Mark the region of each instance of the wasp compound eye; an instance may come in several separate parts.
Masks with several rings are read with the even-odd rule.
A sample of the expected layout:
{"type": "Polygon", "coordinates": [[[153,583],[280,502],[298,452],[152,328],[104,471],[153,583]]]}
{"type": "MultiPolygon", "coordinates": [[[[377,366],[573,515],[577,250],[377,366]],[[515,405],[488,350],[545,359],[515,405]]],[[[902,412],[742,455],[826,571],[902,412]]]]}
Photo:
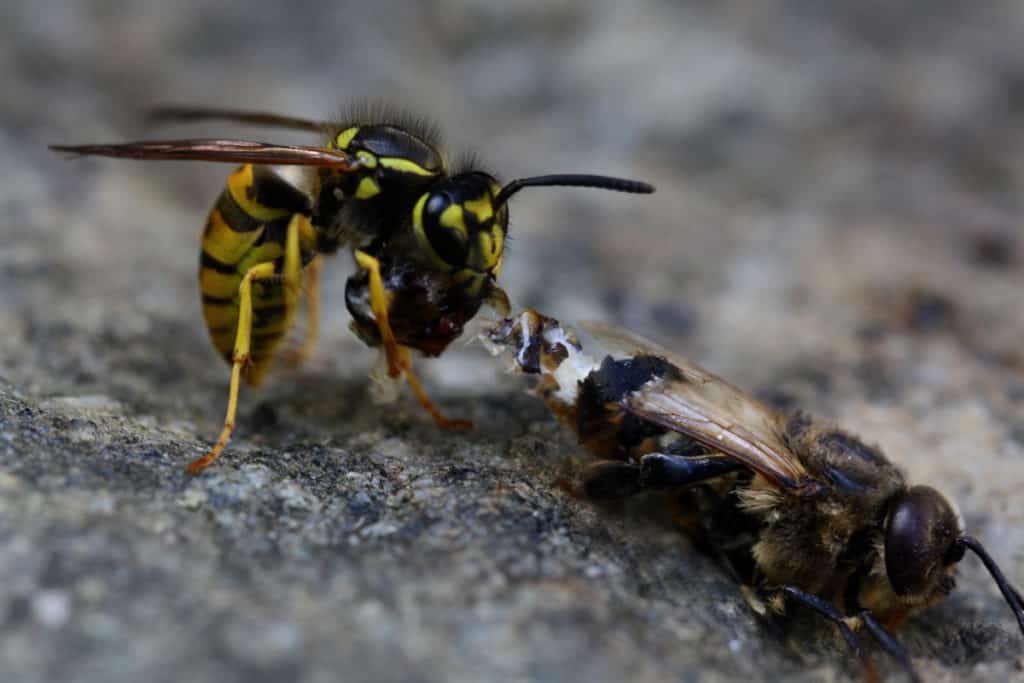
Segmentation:
{"type": "Polygon", "coordinates": [[[414,228],[420,241],[425,245],[438,264],[447,267],[458,267],[465,263],[468,251],[468,236],[461,206],[452,199],[446,191],[437,191],[425,194],[421,200],[422,209],[414,212],[414,228]]]}
{"type": "Polygon", "coordinates": [[[948,502],[935,490],[926,486],[915,486],[901,496],[893,503],[886,526],[885,547],[885,562],[887,574],[894,590],[899,596],[924,592],[932,582],[937,572],[944,567],[959,534],[956,516],[948,502]]]}

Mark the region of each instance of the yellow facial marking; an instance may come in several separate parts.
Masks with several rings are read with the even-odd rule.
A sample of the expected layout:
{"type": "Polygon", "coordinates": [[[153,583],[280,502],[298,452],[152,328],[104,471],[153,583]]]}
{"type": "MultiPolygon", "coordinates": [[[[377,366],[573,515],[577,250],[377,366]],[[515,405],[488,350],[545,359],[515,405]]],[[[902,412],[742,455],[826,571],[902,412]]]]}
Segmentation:
{"type": "Polygon", "coordinates": [[[352,127],[343,131],[337,135],[334,142],[337,147],[342,150],[345,150],[359,131],[359,127],[352,127]]]}
{"type": "Polygon", "coordinates": [[[437,267],[447,271],[451,269],[451,265],[446,263],[436,252],[431,245],[425,233],[423,225],[423,213],[426,202],[429,196],[428,194],[423,194],[415,205],[413,211],[413,231],[421,248],[429,255],[432,262],[437,267]]]}
{"type": "Polygon", "coordinates": [[[494,245],[494,241],[491,235],[486,232],[480,232],[478,235],[478,240],[483,262],[486,263],[493,263],[494,259],[494,255],[493,251],[494,245]]]}
{"type": "Polygon", "coordinates": [[[452,279],[455,283],[460,284],[476,276],[476,273],[472,269],[466,268],[461,270],[460,270],[452,275],[452,279]]]}
{"type": "Polygon", "coordinates": [[[451,204],[441,213],[440,220],[440,224],[445,227],[458,231],[464,236],[468,234],[463,212],[462,207],[456,204],[451,204]]]}
{"type": "Polygon", "coordinates": [[[423,229],[423,224],[422,217],[425,204],[429,194],[423,194],[414,206],[413,213],[414,227],[416,231],[421,233],[423,229]]]}
{"type": "Polygon", "coordinates": [[[492,218],[494,214],[493,209],[493,203],[490,196],[485,196],[476,199],[467,201],[463,204],[466,210],[470,211],[476,218],[476,221],[481,225],[492,218]]]}
{"type": "Polygon", "coordinates": [[[364,150],[361,150],[355,153],[356,158],[360,160],[362,163],[363,168],[367,168],[372,169],[378,167],[378,160],[376,156],[369,152],[364,150]]]}
{"type": "Polygon", "coordinates": [[[381,157],[377,160],[382,167],[404,173],[423,176],[433,176],[437,173],[432,172],[413,162],[406,159],[395,157],[381,157]]]}
{"type": "Polygon", "coordinates": [[[500,265],[502,254],[503,233],[499,230],[493,230],[489,232],[481,231],[478,235],[478,241],[479,257],[475,265],[480,272],[493,272],[496,268],[500,269],[500,265]]]}
{"type": "Polygon", "coordinates": [[[379,194],[381,191],[379,184],[373,179],[369,177],[364,177],[358,184],[355,194],[355,198],[361,200],[365,200],[373,197],[379,194]]]}

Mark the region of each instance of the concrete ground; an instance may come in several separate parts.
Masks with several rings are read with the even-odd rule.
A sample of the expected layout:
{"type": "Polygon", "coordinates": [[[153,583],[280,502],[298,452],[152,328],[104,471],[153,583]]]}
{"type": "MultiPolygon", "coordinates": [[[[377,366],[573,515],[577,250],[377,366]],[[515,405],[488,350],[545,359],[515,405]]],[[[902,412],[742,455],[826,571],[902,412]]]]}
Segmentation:
{"type": "MultiPolygon", "coordinates": [[[[515,198],[504,285],[515,300],[569,320],[599,317],[652,336],[784,408],[802,408],[842,424],[883,447],[914,479],[945,490],[1018,586],[1024,584],[1024,243],[1021,216],[1024,181],[1024,6],[1012,0],[979,5],[953,2],[597,2],[271,3],[191,2],[5,3],[0,60],[0,563],[0,681],[691,681],[858,680],[859,670],[832,629],[799,613],[781,631],[755,619],[728,578],[645,505],[603,509],[574,499],[553,484],[587,460],[544,409],[478,347],[456,344],[444,358],[418,366],[444,410],[478,424],[469,435],[439,432],[408,395],[384,409],[370,403],[366,376],[376,357],[347,331],[342,288],[352,266],[343,254],[326,268],[322,343],[302,369],[281,368],[262,391],[243,391],[237,435],[221,462],[200,477],[186,477],[183,464],[203,453],[220,430],[229,373],[207,342],[194,279],[199,230],[229,168],[210,164],[145,164],[108,160],[65,161],[45,145],[221,134],[297,143],[303,135],[214,125],[156,128],[140,121],[144,106],[164,102],[260,108],[306,116],[332,116],[353,99],[382,96],[439,121],[455,156],[472,150],[504,179],[556,171],[636,176],[659,186],[647,199],[581,190],[531,190],[515,198]]],[[[978,561],[968,559],[953,597],[911,619],[899,633],[927,681],[1024,681],[1023,637],[978,561]]]]}

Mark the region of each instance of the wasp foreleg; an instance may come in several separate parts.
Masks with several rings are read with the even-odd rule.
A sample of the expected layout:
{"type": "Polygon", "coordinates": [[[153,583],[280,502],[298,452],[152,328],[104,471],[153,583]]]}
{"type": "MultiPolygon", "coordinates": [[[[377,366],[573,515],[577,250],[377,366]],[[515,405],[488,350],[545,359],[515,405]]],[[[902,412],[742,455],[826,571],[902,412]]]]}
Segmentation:
{"type": "Polygon", "coordinates": [[[400,368],[405,373],[405,377],[424,410],[429,413],[437,425],[443,428],[453,430],[466,430],[472,428],[472,423],[468,421],[448,418],[443,415],[426,394],[422,386],[412,371],[411,360],[407,348],[399,346],[398,352],[400,368]]]}
{"type": "Polygon", "coordinates": [[[379,260],[362,250],[355,250],[354,255],[358,266],[366,270],[368,274],[371,308],[375,318],[388,364],[389,375],[394,378],[399,376],[401,372],[399,353],[399,347],[389,321],[388,308],[388,297],[383,285],[379,260]]]}

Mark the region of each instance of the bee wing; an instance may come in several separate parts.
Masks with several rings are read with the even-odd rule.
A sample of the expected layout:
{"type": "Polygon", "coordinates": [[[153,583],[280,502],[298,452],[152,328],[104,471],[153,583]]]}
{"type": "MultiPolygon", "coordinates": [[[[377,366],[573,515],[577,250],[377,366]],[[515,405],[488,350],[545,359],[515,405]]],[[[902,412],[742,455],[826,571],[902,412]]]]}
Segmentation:
{"type": "Polygon", "coordinates": [[[679,371],[678,377],[665,377],[648,383],[625,398],[624,406],[630,413],[683,435],[715,451],[723,453],[766,478],[781,489],[794,493],[814,487],[815,483],[800,460],[785,443],[780,430],[783,416],[723,379],[656,344],[622,329],[604,323],[584,322],[580,327],[610,351],[630,356],[641,354],[662,357],[679,371]]]}
{"type": "Polygon", "coordinates": [[[270,165],[292,165],[324,167],[345,171],[360,167],[360,161],[342,151],[313,146],[293,146],[241,140],[213,139],[186,139],[184,140],[146,141],[117,144],[83,145],[76,146],[50,145],[51,150],[82,156],[99,156],[145,160],[193,160],[270,165]]]}

